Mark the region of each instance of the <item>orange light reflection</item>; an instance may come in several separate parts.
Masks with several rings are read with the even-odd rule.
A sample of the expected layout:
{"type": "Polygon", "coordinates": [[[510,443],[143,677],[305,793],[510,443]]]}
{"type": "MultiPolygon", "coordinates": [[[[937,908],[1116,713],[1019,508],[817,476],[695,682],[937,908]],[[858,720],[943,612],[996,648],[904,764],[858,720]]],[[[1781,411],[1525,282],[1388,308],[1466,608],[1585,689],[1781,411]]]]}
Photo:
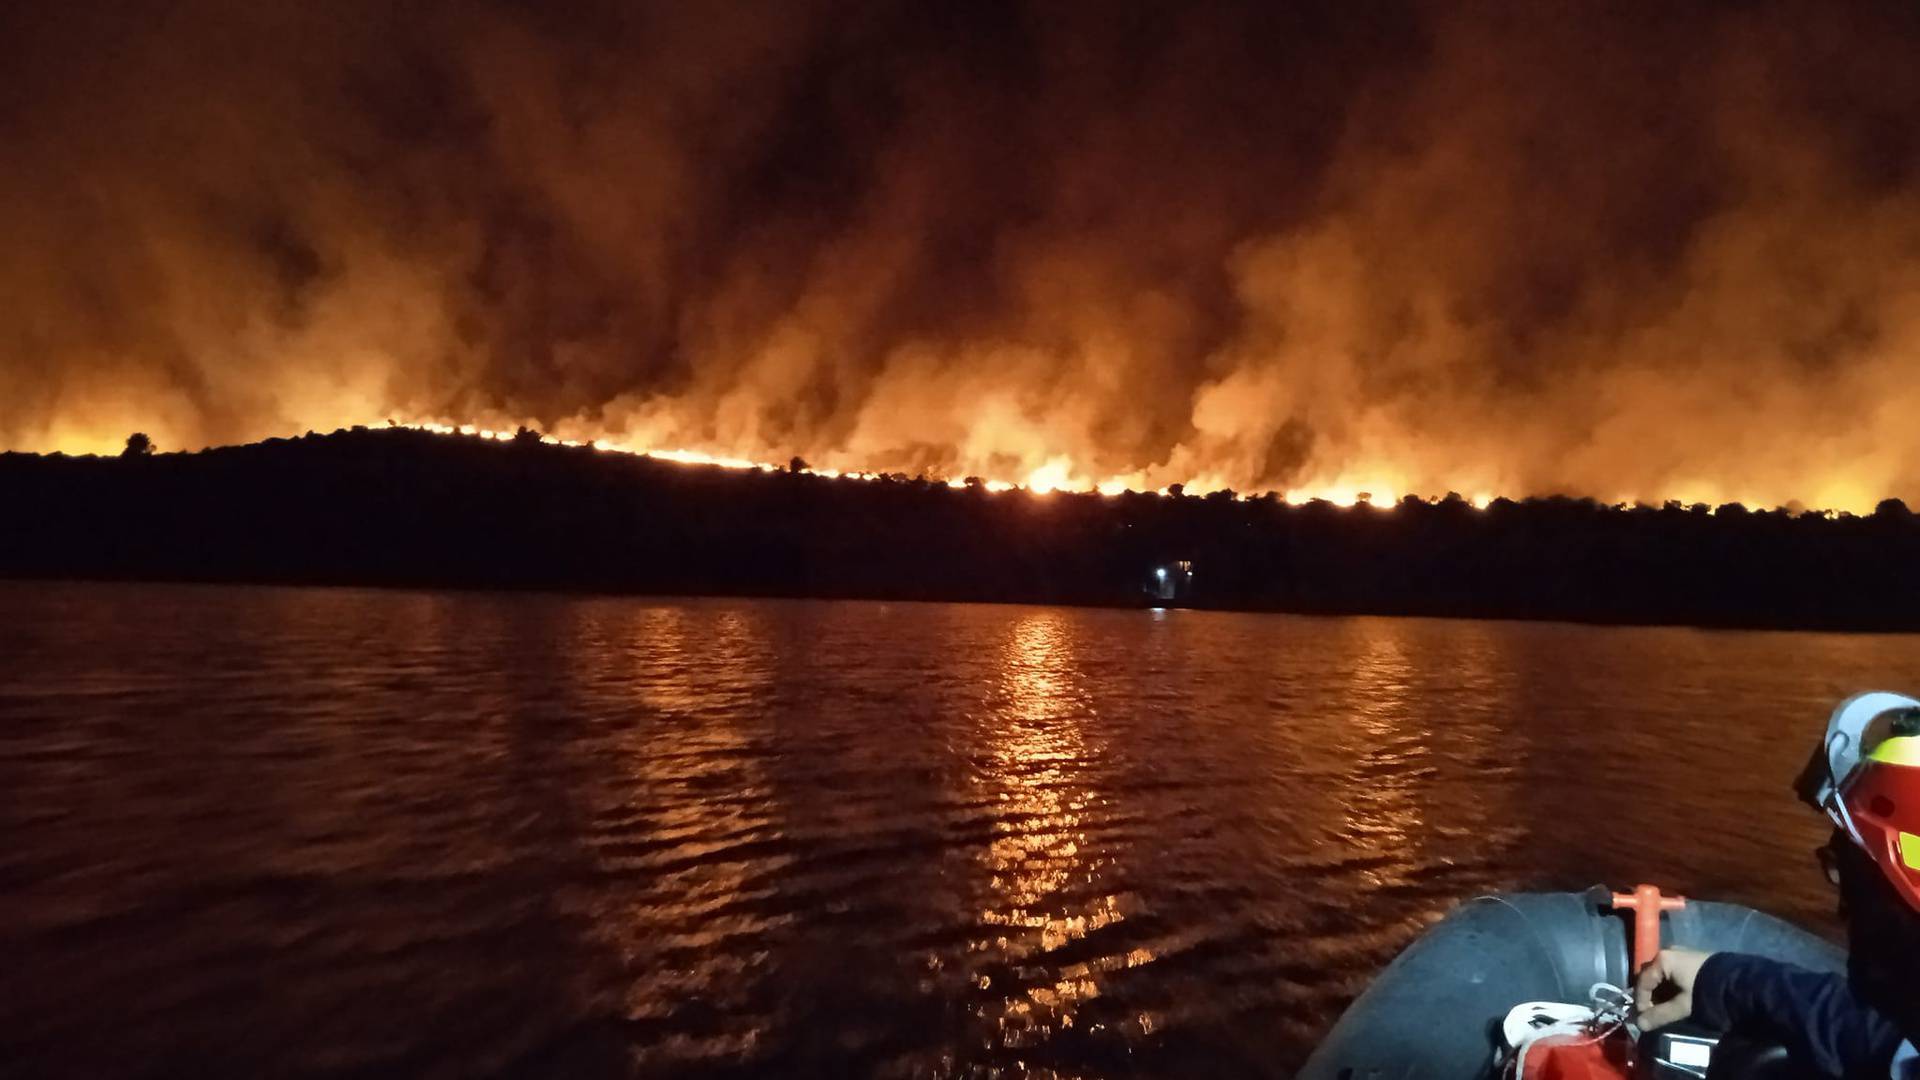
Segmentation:
{"type": "MultiPolygon", "coordinates": [[[[1103,750],[1087,728],[1094,712],[1076,663],[1071,616],[1057,612],[1034,612],[1016,622],[1002,652],[998,697],[1001,703],[981,729],[990,752],[979,779],[995,803],[993,838],[981,855],[992,901],[980,914],[981,922],[1000,931],[973,946],[984,964],[1012,963],[1017,985],[1005,986],[975,1009],[1001,1047],[1020,1048],[1038,1044],[1054,1032],[1074,1028],[1081,1005],[1100,996],[1104,973],[1153,962],[1153,951],[1140,947],[1055,968],[1043,958],[1125,920],[1130,897],[1100,889],[1111,860],[1092,831],[1104,812],[1105,798],[1089,781],[1089,771],[1103,750]]],[[[984,971],[975,978],[980,990],[996,989],[984,971]]]]}

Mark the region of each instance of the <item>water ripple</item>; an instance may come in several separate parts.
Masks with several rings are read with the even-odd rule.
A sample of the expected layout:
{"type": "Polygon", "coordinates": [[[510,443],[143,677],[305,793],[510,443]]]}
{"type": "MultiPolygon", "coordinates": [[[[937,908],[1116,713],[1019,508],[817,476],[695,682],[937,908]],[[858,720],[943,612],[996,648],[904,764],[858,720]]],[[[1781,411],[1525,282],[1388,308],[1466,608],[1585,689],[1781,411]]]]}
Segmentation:
{"type": "Polygon", "coordinates": [[[1284,1075],[1366,977],[1451,904],[1484,891],[1654,879],[1819,920],[1828,901],[1818,877],[1778,850],[1819,839],[1783,789],[1830,700],[1857,686],[1900,685],[1920,655],[1915,639],[1588,629],[1557,626],[918,605],[622,600],[310,590],[1,585],[0,778],[0,941],[12,968],[0,1001],[0,1054],[11,1076],[279,1075],[906,1076],[1284,1075]]]}

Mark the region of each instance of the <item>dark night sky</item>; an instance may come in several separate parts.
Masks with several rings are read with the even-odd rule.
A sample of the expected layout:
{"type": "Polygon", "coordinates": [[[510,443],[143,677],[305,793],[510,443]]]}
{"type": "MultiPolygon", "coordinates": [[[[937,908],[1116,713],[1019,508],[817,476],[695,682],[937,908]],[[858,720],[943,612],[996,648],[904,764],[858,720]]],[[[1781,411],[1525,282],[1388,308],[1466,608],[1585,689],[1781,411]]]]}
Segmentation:
{"type": "Polygon", "coordinates": [[[1316,491],[1545,493],[1870,507],[1882,495],[1920,496],[1920,64],[1920,5],[1887,4],[1320,4],[777,3],[371,4],[345,3],[14,4],[0,14],[0,447],[109,450],[136,427],[176,448],[387,418],[537,425],[569,436],[851,467],[1316,491]]]}

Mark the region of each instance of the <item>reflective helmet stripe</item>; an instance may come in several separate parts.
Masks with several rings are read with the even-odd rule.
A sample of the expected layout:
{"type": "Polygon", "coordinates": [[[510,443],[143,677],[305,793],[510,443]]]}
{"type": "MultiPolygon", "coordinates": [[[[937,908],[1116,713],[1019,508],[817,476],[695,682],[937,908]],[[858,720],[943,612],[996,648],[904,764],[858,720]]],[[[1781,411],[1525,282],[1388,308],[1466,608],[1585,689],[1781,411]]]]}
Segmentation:
{"type": "Polygon", "coordinates": [[[1920,766],[1920,736],[1895,736],[1882,740],[1868,756],[1868,760],[1877,763],[1901,766],[1920,766]]]}
{"type": "Polygon", "coordinates": [[[1902,860],[1907,868],[1920,871],[1920,837],[1902,830],[1898,835],[1898,845],[1902,860]]]}

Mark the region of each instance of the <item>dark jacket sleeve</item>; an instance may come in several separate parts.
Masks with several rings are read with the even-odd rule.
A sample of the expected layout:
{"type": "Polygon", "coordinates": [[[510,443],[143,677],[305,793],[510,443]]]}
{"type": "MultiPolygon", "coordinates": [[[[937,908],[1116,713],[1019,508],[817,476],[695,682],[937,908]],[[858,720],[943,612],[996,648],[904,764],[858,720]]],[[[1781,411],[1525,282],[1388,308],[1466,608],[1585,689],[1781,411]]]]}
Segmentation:
{"type": "Polygon", "coordinates": [[[1734,1029],[1780,1043],[1796,1060],[1828,1077],[1888,1077],[1893,1053],[1903,1039],[1893,1023],[1856,999],[1843,975],[1819,973],[1762,957],[1725,952],[1712,955],[1700,969],[1693,990],[1693,1017],[1715,1028],[1734,1029]]]}

